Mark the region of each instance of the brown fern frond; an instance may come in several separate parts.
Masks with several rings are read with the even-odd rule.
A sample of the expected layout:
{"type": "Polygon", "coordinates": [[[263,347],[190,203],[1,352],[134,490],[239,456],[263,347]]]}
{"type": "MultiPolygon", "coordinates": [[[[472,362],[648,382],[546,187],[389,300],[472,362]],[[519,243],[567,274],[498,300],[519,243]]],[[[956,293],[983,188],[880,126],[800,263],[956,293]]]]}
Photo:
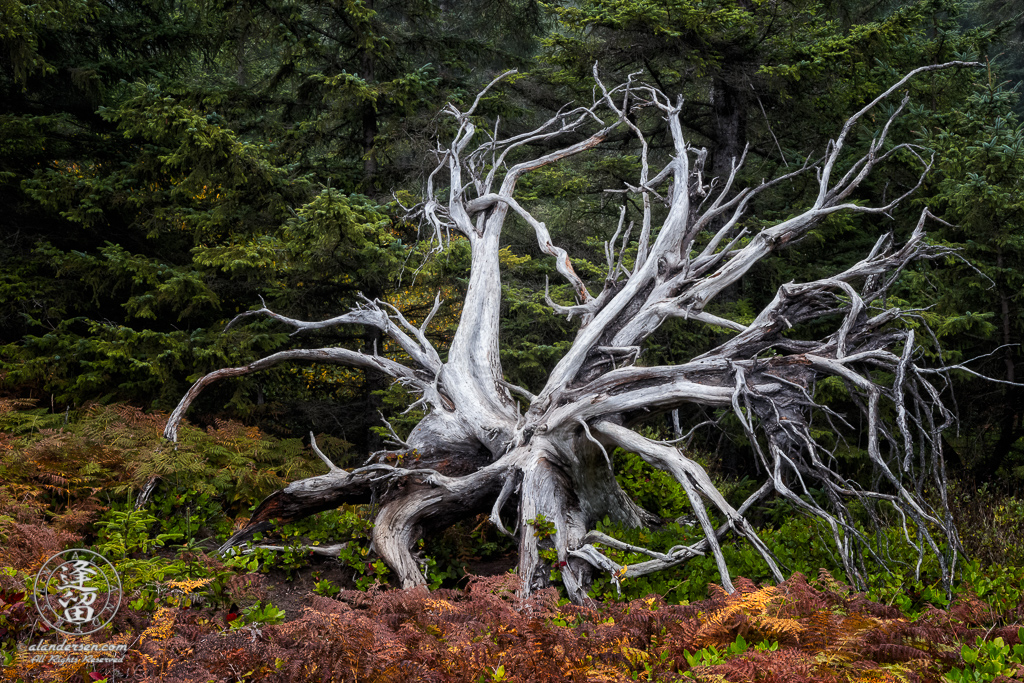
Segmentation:
{"type": "Polygon", "coordinates": [[[418,662],[406,659],[392,662],[370,680],[374,683],[405,683],[409,681],[428,681],[435,678],[435,672],[418,662]]]}
{"type": "Polygon", "coordinates": [[[828,609],[829,603],[823,598],[822,594],[811,586],[803,575],[797,572],[778,587],[785,598],[780,605],[779,609],[775,616],[800,619],[809,616],[820,610],[828,609]]]}
{"type": "Polygon", "coordinates": [[[735,640],[735,635],[746,624],[747,618],[739,604],[732,604],[725,607],[708,616],[694,637],[695,644],[698,649],[709,645],[720,646],[735,640]]]}
{"type": "Polygon", "coordinates": [[[692,619],[684,619],[671,622],[667,625],[667,628],[674,646],[674,654],[680,658],[682,657],[681,650],[694,651],[700,648],[697,643],[702,624],[700,620],[694,618],[692,619]]]}
{"type": "Polygon", "coordinates": [[[974,626],[983,624],[990,620],[992,616],[990,607],[970,591],[957,597],[950,605],[947,611],[950,617],[965,624],[974,626]]]}
{"type": "Polygon", "coordinates": [[[751,616],[761,614],[765,612],[771,604],[776,602],[782,597],[782,593],[777,586],[766,586],[762,588],[742,595],[742,606],[744,611],[751,616]]]}
{"type": "Polygon", "coordinates": [[[760,668],[756,662],[744,657],[742,658],[735,658],[716,666],[711,669],[716,674],[733,683],[752,683],[759,679],[760,668]]]}
{"type": "Polygon", "coordinates": [[[708,603],[716,609],[720,609],[730,602],[734,598],[734,594],[730,594],[721,586],[713,583],[708,585],[708,603]]]}
{"type": "Polygon", "coordinates": [[[804,627],[797,619],[779,618],[763,615],[759,615],[752,621],[757,630],[765,640],[776,640],[782,644],[798,644],[800,640],[800,635],[804,631],[804,627]]]}
{"type": "Polygon", "coordinates": [[[870,600],[862,594],[856,594],[846,600],[846,609],[851,612],[855,612],[869,615],[878,619],[889,620],[901,618],[903,616],[900,610],[893,606],[870,600]]]}
{"type": "Polygon", "coordinates": [[[0,528],[0,536],[6,537],[6,541],[0,548],[0,560],[4,565],[25,571],[36,571],[51,556],[68,546],[81,540],[82,536],[39,522],[34,523],[16,523],[0,528]]]}
{"type": "Polygon", "coordinates": [[[745,577],[740,576],[733,579],[733,585],[735,590],[741,594],[755,593],[760,591],[755,582],[745,577]]]}
{"type": "Polygon", "coordinates": [[[42,485],[44,489],[60,492],[68,492],[73,485],[80,484],[83,479],[55,471],[43,471],[35,474],[34,479],[42,485]]]}
{"type": "Polygon", "coordinates": [[[170,637],[175,621],[175,611],[170,608],[160,608],[155,614],[149,627],[141,634],[139,639],[140,643],[149,640],[164,640],[170,637]]]}
{"type": "Polygon", "coordinates": [[[34,408],[38,402],[38,399],[10,398],[4,398],[0,400],[0,415],[13,412],[34,408]]]}
{"type": "Polygon", "coordinates": [[[924,658],[928,658],[929,653],[910,645],[897,643],[883,643],[864,646],[864,654],[866,657],[881,663],[907,662],[924,658]]]}
{"type": "Polygon", "coordinates": [[[173,580],[164,581],[164,585],[172,596],[189,596],[193,591],[208,585],[213,581],[213,576],[200,579],[184,580],[177,581],[173,580]]]}

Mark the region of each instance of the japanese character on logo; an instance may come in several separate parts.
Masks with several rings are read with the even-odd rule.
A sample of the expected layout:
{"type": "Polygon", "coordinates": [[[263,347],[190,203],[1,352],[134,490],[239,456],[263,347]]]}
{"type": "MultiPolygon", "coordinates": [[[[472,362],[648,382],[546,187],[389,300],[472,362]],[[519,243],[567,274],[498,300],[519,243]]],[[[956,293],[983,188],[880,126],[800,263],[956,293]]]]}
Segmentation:
{"type": "Polygon", "coordinates": [[[94,610],[92,606],[97,596],[97,588],[84,585],[86,581],[97,573],[97,569],[87,560],[75,559],[64,564],[60,569],[59,579],[61,583],[56,587],[60,594],[59,603],[64,609],[64,617],[68,622],[76,624],[83,624],[93,620],[94,610]]]}

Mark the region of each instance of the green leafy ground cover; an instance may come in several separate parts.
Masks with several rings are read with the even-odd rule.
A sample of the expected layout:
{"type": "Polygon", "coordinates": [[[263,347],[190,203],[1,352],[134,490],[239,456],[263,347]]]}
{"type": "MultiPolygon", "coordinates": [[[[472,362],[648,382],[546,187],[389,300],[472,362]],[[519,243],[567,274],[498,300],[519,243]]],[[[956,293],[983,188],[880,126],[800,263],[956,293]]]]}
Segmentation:
{"type": "MultiPolygon", "coordinates": [[[[628,680],[987,681],[1024,679],[1020,625],[1024,622],[1024,519],[1021,499],[957,483],[951,495],[965,538],[959,585],[947,596],[931,566],[916,572],[909,557],[902,570],[874,575],[866,596],[847,587],[822,528],[787,509],[769,508],[761,519],[760,534],[792,578],[772,587],[761,559],[740,542],[724,548],[741,590],[730,596],[719,589],[713,560],[700,557],[677,570],[622,582],[620,593],[608,576],[594,582],[592,607],[571,607],[551,588],[525,605],[515,598],[512,547],[481,517],[426,543],[424,559],[432,590],[394,591],[387,588],[388,569],[369,549],[370,510],[349,506],[276,528],[257,542],[282,546],[284,551],[257,550],[221,558],[214,550],[264,496],[290,479],[324,467],[298,440],[278,439],[232,421],[184,431],[179,450],[169,449],[159,438],[163,416],[116,404],[57,414],[10,400],[0,403],[0,627],[5,680],[131,680],[436,680],[443,681],[628,680]],[[90,639],[129,646],[122,665],[42,665],[25,656],[26,643],[54,640],[37,618],[30,594],[33,574],[48,556],[65,547],[89,547],[112,560],[122,579],[126,600],[111,626],[90,639]],[[159,478],[149,505],[136,510],[133,495],[154,477],[159,478]],[[344,544],[335,559],[309,553],[308,547],[344,544]]],[[[614,460],[623,485],[669,522],[655,530],[610,529],[625,540],[665,548],[697,538],[684,504],[658,475],[628,453],[617,452],[614,460]]],[[[339,463],[346,463],[347,443],[326,438],[321,446],[339,463]]],[[[727,497],[743,497],[751,481],[721,482],[727,497]]],[[[640,559],[606,548],[621,565],[640,559]]]]}

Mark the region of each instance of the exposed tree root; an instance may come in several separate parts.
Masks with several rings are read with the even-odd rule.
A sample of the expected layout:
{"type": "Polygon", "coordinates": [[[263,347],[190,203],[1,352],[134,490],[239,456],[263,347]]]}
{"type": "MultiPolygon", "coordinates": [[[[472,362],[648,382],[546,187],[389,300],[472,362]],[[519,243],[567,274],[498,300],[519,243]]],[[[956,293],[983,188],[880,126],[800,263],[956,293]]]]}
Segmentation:
{"type": "Polygon", "coordinates": [[[165,435],[173,440],[189,403],[209,384],[296,360],[335,363],[381,371],[417,394],[426,415],[405,440],[394,434],[392,456],[419,458],[415,470],[380,462],[345,473],[321,454],[330,472],[291,484],[267,498],[223,550],[240,545],[275,520],[290,521],[346,503],[376,503],[375,548],[405,588],[426,581],[412,550],[424,535],[485,511],[502,532],[517,537],[524,596],[546,584],[551,569],[539,553],[552,548],[570,599],[584,603],[593,571],[608,571],[616,581],[672,567],[704,553],[715,557],[724,587],[733,588],[720,541],[731,530],[751,542],[778,581],[784,575],[744,514],[772,492],[827,523],[849,578],[864,585],[864,549],[883,565],[888,559],[849,504],[856,502],[876,521],[884,507],[898,517],[919,558],[934,554],[948,582],[953,574],[958,543],[946,502],[940,433],[954,421],[941,402],[943,373],[921,365],[911,313],[888,306],[885,295],[909,263],[944,256],[948,251],[924,243],[927,208],[906,244],[884,234],[865,258],[839,274],[812,282],[786,284],[749,325],[705,310],[712,301],[763,259],[794,243],[834,212],[886,214],[917,187],[910,188],[883,206],[865,206],[850,199],[864,178],[899,151],[921,161],[921,181],[931,165],[919,147],[888,142],[890,127],[908,101],[901,100],[861,157],[844,153],[846,139],[874,108],[919,73],[974,64],[955,62],[916,69],[851,118],[820,160],[758,186],[735,189],[744,158],[733,160],[730,176],[710,185],[703,178],[704,151],[690,148],[680,123],[681,104],[649,86],[631,80],[609,91],[597,77],[598,94],[591,106],[562,111],[530,133],[481,141],[474,122],[479,98],[465,113],[447,105],[459,128],[451,144],[441,148],[419,213],[440,246],[454,230],[469,240],[472,263],[466,299],[445,361],[425,334],[440,301],[419,328],[385,302],[364,300],[355,310],[319,323],[296,320],[262,307],[237,317],[268,316],[299,332],[353,324],[377,329],[397,344],[412,364],[345,348],[282,351],[242,367],[218,370],[197,381],[168,420],[165,435]],[[638,196],[640,230],[633,242],[623,207],[615,237],[606,246],[608,272],[602,292],[593,295],[549,232],[515,197],[516,181],[531,171],[601,145],[614,130],[626,130],[636,137],[642,168],[640,182],[621,191],[638,196]],[[500,236],[509,211],[524,221],[576,295],[575,305],[549,304],[581,323],[576,339],[537,393],[509,384],[503,376],[499,356],[500,236]],[[651,413],[670,411],[689,403],[736,416],[767,479],[739,509],[728,504],[702,467],[671,444],[646,438],[630,427],[651,413]],[[619,446],[672,476],[686,494],[705,538],[698,543],[661,552],[624,543],[593,528],[605,516],[634,527],[657,521],[628,497],[615,480],[611,452],[619,446]],[[827,377],[842,383],[863,415],[868,456],[878,476],[879,491],[867,490],[838,474],[833,454],[812,436],[820,423],[849,429],[848,421],[817,401],[814,388],[827,377]],[[636,364],[646,338],[669,318],[684,318],[735,333],[717,348],[680,365],[645,367],[636,364]],[[757,195],[781,182],[813,171],[819,188],[810,208],[752,234],[740,224],[757,195]],[[673,150],[670,160],[655,173],[644,129],[650,114],[667,122],[673,150]],[[789,338],[785,331],[811,321],[831,321],[831,331],[817,341],[789,338]],[[646,554],[649,560],[622,568],[599,550],[599,546],[646,554]],[[528,144],[544,142],[547,154],[529,157],[528,144]],[[938,492],[937,507],[925,501],[924,488],[938,492]],[[512,394],[529,402],[525,414],[512,394]]]}

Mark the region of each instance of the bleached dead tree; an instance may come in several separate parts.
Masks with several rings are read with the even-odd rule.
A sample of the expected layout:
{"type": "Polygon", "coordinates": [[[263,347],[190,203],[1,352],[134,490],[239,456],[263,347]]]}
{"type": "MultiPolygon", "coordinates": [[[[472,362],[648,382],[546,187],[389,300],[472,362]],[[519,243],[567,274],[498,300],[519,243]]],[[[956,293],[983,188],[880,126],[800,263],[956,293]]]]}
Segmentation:
{"type": "Polygon", "coordinates": [[[955,62],[916,69],[850,118],[820,160],[755,187],[736,187],[744,158],[734,159],[729,177],[708,183],[703,176],[704,151],[689,146],[679,119],[683,103],[633,79],[608,91],[597,76],[593,105],[564,110],[533,131],[504,138],[479,131],[473,119],[486,88],[466,111],[447,105],[459,128],[428,180],[421,215],[439,245],[459,234],[471,245],[471,272],[460,321],[445,360],[424,334],[435,311],[417,328],[389,304],[367,300],[352,311],[319,323],[293,320],[263,307],[240,316],[269,316],[301,332],[341,325],[373,326],[398,344],[412,362],[405,365],[372,352],[335,348],[281,351],[243,367],[218,370],[197,381],[168,420],[166,435],[171,440],[189,404],[210,383],[292,361],[334,363],[382,371],[418,395],[426,415],[391,455],[417,455],[415,470],[381,462],[344,472],[324,457],[329,473],[293,483],[267,498],[223,549],[242,543],[275,520],[291,520],[346,503],[377,502],[374,546],[404,587],[425,583],[412,548],[423,535],[482,512],[519,542],[519,570],[525,594],[544,584],[547,574],[530,522],[542,516],[555,524],[554,544],[568,595],[580,603],[594,570],[610,571],[616,580],[662,570],[709,551],[716,559],[725,588],[732,588],[719,540],[731,530],[753,543],[779,581],[783,576],[744,513],[773,491],[827,523],[850,579],[864,583],[862,548],[871,548],[849,505],[859,500],[867,510],[892,509],[921,557],[934,552],[946,577],[952,573],[957,539],[946,505],[940,434],[954,420],[940,400],[942,372],[920,366],[913,327],[899,324],[906,313],[885,304],[884,296],[908,264],[946,253],[924,242],[927,209],[904,244],[884,234],[861,262],[822,280],[784,285],[750,325],[713,315],[707,306],[761,260],[785,248],[835,212],[888,214],[909,192],[881,206],[862,206],[849,199],[865,178],[898,151],[918,159],[922,180],[932,164],[916,146],[889,142],[890,128],[908,102],[906,96],[879,128],[866,153],[851,156],[846,145],[851,132],[917,74],[971,63],[955,62]],[[593,294],[543,224],[515,198],[517,182],[532,171],[596,147],[616,130],[636,135],[642,167],[633,191],[643,206],[638,233],[632,241],[622,219],[606,250],[608,270],[601,292],[593,294]],[[580,322],[577,337],[537,395],[505,381],[499,357],[501,278],[499,258],[502,230],[510,213],[522,218],[576,294],[575,306],[549,305],[580,322]],[[633,429],[644,417],[691,403],[735,414],[767,476],[762,487],[737,509],[728,503],[701,466],[669,443],[651,440],[633,429]],[[634,526],[659,521],[632,501],[616,482],[609,454],[619,446],[671,475],[686,493],[705,536],[699,543],[662,552],[630,546],[593,529],[603,517],[634,526]],[[811,437],[811,415],[844,420],[814,400],[817,380],[839,377],[865,417],[868,453],[881,484],[869,491],[837,473],[832,454],[811,437]],[[680,365],[645,367],[635,363],[646,339],[669,318],[684,318],[735,332],[717,348],[680,365]],[[752,231],[743,224],[749,206],[760,193],[799,174],[816,174],[817,193],[810,207],[775,225],[752,231]],[[666,122],[672,145],[670,161],[653,169],[647,136],[631,113],[656,111],[666,122]],[[825,318],[836,321],[829,334],[811,342],[786,337],[787,328],[825,318]],[[622,568],[598,550],[601,545],[645,553],[650,560],[622,568]],[[923,486],[939,493],[937,506],[925,501],[923,486]]]}

